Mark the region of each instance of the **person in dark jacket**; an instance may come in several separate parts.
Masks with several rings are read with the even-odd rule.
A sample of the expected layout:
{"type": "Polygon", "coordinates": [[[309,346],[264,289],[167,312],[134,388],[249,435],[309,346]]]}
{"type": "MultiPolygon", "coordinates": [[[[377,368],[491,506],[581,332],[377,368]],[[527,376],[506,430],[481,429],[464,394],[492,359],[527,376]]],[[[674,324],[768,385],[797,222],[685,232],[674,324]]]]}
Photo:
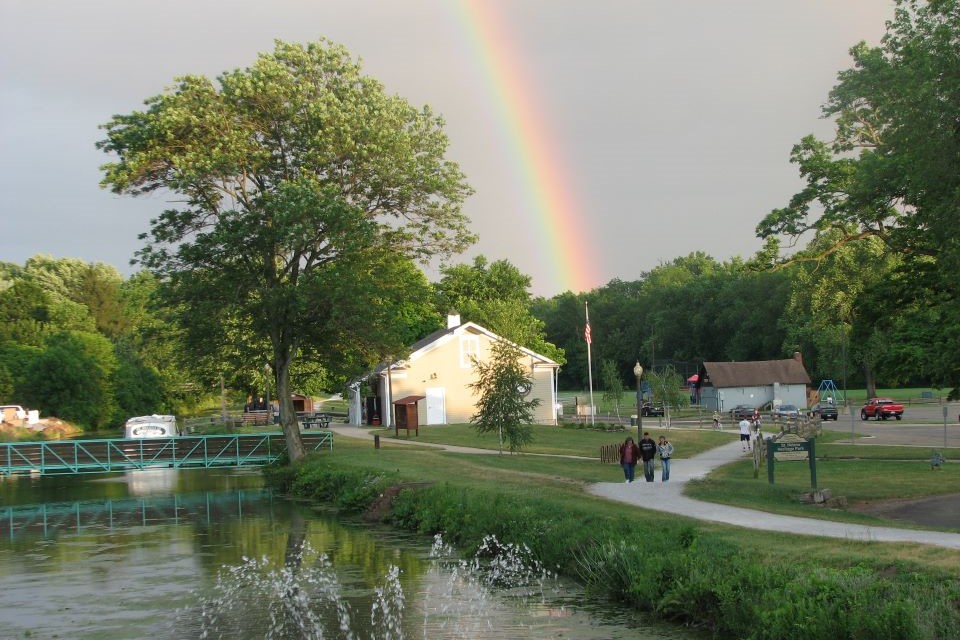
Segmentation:
{"type": "Polygon", "coordinates": [[[654,459],[657,452],[657,444],[650,436],[648,432],[645,432],[639,443],[640,454],[642,459],[643,469],[646,482],[654,482],[654,459]]]}
{"type": "Polygon", "coordinates": [[[632,437],[627,437],[625,441],[620,448],[620,463],[623,469],[626,484],[633,482],[635,475],[635,468],[640,456],[640,452],[639,448],[632,437]]]}

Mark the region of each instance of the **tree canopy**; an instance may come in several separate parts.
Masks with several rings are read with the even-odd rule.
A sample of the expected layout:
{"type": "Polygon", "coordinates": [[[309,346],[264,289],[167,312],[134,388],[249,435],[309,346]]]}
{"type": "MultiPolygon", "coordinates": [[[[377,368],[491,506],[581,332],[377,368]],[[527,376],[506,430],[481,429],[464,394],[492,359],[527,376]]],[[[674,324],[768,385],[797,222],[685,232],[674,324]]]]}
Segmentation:
{"type": "Polygon", "coordinates": [[[507,260],[498,260],[491,263],[482,255],[474,258],[473,263],[447,266],[441,270],[442,278],[435,285],[437,310],[458,311],[464,321],[472,321],[517,344],[544,355],[561,364],[565,362],[564,351],[546,340],[544,323],[531,313],[530,276],[523,273],[507,260]]]}
{"type": "MultiPolygon", "coordinates": [[[[891,276],[864,292],[863,303],[882,304],[893,312],[864,319],[892,335],[905,337],[926,352],[923,357],[931,366],[929,376],[956,387],[960,380],[960,280],[955,276],[960,268],[960,52],[960,4],[955,0],[897,0],[895,14],[879,47],[870,47],[862,42],[851,49],[854,67],[841,72],[824,108],[824,115],[836,121],[836,136],[831,142],[807,136],[794,148],[791,158],[808,184],[784,208],[771,211],[756,228],[761,237],[785,236],[793,244],[813,233],[815,242],[790,260],[819,261],[847,245],[871,238],[879,239],[900,258],[891,276]],[[911,340],[925,335],[922,344],[911,340]]],[[[872,328],[865,325],[855,328],[861,337],[872,328]]],[[[902,350],[897,359],[910,355],[902,350]]]]}
{"type": "Polygon", "coordinates": [[[259,368],[265,360],[271,366],[281,407],[281,420],[293,460],[303,455],[288,386],[291,370],[298,359],[322,361],[324,368],[342,369],[402,349],[400,332],[380,330],[417,283],[404,262],[457,253],[474,240],[460,206],[471,190],[458,166],[444,157],[448,144],[441,119],[428,108],[416,109],[400,97],[388,95],[379,82],[363,74],[345,48],[323,41],[302,45],[277,42],[273,52],[261,54],[251,67],[221,74],[215,82],[195,74],[180,78],[175,87],[145,101],[148,109],[114,117],[103,126],[107,136],[97,146],[117,159],[104,165],[102,185],[120,194],[138,195],[158,191],[168,194],[176,204],[153,219],[138,260],[155,274],[194,351],[214,359],[232,353],[232,365],[259,368]]]}

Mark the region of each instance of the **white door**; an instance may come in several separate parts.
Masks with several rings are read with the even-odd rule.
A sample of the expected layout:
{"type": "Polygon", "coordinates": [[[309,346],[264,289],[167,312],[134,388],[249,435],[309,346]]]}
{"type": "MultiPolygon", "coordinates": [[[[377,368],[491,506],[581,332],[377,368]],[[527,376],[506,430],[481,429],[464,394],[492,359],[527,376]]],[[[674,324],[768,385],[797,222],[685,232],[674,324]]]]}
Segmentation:
{"type": "Polygon", "coordinates": [[[445,407],[445,395],[444,388],[425,388],[426,398],[426,420],[428,425],[446,424],[445,407]]]}

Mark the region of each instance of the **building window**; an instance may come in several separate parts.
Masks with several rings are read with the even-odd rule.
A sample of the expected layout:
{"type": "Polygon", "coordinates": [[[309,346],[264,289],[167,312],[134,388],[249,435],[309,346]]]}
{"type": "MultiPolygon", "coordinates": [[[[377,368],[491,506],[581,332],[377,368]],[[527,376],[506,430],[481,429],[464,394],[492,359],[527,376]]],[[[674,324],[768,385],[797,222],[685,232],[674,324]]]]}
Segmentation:
{"type": "Polygon", "coordinates": [[[461,336],[460,343],[460,355],[461,367],[466,368],[472,367],[472,358],[479,358],[479,352],[480,342],[478,336],[461,336]]]}

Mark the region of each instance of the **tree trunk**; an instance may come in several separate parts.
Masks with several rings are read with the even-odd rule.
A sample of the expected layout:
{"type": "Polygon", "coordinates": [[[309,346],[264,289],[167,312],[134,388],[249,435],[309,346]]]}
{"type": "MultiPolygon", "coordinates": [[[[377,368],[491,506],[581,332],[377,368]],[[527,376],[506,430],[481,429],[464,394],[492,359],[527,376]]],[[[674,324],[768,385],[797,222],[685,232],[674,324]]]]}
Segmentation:
{"type": "Polygon", "coordinates": [[[866,391],[866,397],[869,399],[877,396],[876,389],[876,383],[872,373],[871,365],[868,361],[864,361],[864,376],[866,391]]]}
{"type": "Polygon", "coordinates": [[[280,412],[280,422],[287,446],[288,453],[291,463],[295,463],[301,460],[306,453],[301,436],[289,385],[289,357],[278,357],[275,366],[276,376],[275,385],[280,412]]]}

